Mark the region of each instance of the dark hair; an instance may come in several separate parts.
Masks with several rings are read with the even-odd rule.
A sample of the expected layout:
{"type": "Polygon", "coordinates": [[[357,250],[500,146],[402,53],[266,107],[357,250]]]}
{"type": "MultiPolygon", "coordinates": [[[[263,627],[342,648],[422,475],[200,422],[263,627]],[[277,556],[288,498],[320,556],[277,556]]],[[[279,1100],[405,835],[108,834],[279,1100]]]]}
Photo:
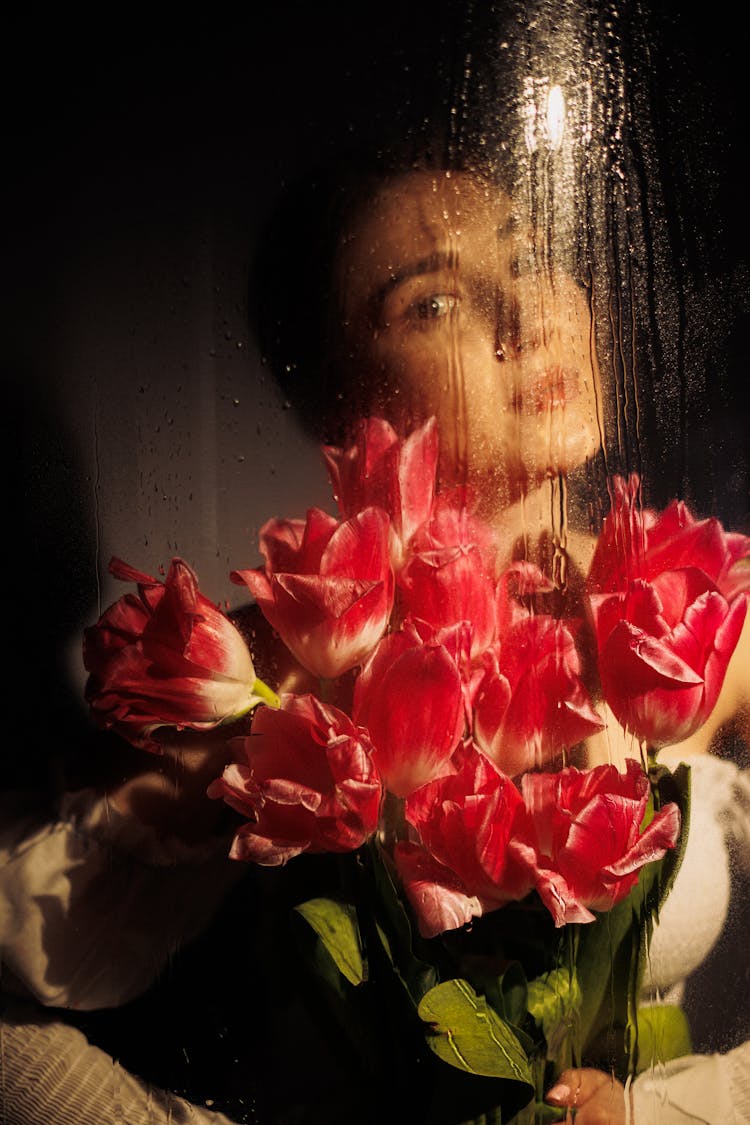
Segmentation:
{"type": "Polygon", "coordinates": [[[284,185],[256,246],[250,281],[250,316],[260,352],[287,400],[316,439],[335,438],[353,394],[352,373],[336,360],[336,345],[340,324],[334,273],[339,234],[347,219],[384,180],[415,169],[474,170],[494,177],[508,157],[502,134],[508,131],[503,106],[508,103],[507,57],[499,45],[514,35],[516,6],[506,1],[477,4],[470,0],[436,0],[382,10],[380,22],[345,60],[342,69],[321,76],[335,92],[340,117],[314,128],[320,162],[294,175],[284,185]]]}
{"type": "Polygon", "coordinates": [[[257,244],[251,272],[250,307],[260,354],[276,381],[286,402],[295,409],[304,427],[318,440],[336,440],[346,399],[342,366],[336,362],[339,302],[335,284],[335,266],[341,230],[353,207],[376,170],[359,154],[352,158],[310,170],[284,186],[257,244]]]}

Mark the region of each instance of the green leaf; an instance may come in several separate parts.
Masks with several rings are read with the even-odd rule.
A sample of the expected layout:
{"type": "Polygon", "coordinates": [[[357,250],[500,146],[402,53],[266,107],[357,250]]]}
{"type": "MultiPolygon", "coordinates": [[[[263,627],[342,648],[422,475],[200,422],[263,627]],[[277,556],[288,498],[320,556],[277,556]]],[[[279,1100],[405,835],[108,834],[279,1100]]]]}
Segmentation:
{"type": "Polygon", "coordinates": [[[356,911],[352,905],[327,898],[315,898],[299,905],[294,909],[310,926],[318,936],[341,973],[353,985],[359,985],[366,979],[365,966],[357,920],[356,911]]]}
{"type": "Polygon", "coordinates": [[[419,1005],[418,1014],[423,1021],[431,1025],[426,1034],[429,1047],[440,1059],[454,1067],[473,1074],[509,1080],[528,1085],[533,1092],[532,1072],[526,1055],[517,1038],[507,1023],[501,1019],[487,1003],[484,997],[477,995],[466,980],[455,978],[437,985],[425,995],[419,1005]]]}
{"type": "Polygon", "coordinates": [[[529,1011],[540,1026],[546,1043],[546,1058],[559,1072],[574,1064],[576,1051],[580,1038],[579,1027],[582,998],[577,974],[562,966],[532,980],[528,986],[528,999],[529,1011]]]}
{"type": "Polygon", "coordinates": [[[656,895],[651,897],[647,905],[657,912],[664,902],[671,889],[684,857],[690,825],[691,782],[689,766],[682,762],[672,773],[663,765],[653,765],[649,771],[650,780],[655,793],[655,806],[661,807],[670,802],[675,802],[679,806],[681,817],[681,831],[677,846],[666,854],[661,863],[652,865],[654,876],[653,883],[656,888],[656,895]]]}
{"type": "Polygon", "coordinates": [[[419,937],[414,933],[402,899],[390,871],[383,849],[373,840],[364,853],[367,863],[367,875],[372,881],[372,897],[367,900],[368,909],[375,913],[377,934],[387,956],[415,1007],[424,994],[437,983],[438,977],[435,966],[416,954],[414,946],[419,937]]]}
{"type": "Polygon", "coordinates": [[[506,1125],[551,1125],[555,1122],[564,1122],[567,1112],[564,1107],[554,1107],[545,1103],[537,1101],[531,1103],[508,1121],[506,1125]]]}
{"type": "Polygon", "coordinates": [[[541,1025],[546,1038],[550,1039],[560,1023],[570,1024],[578,1014],[582,1000],[578,979],[567,968],[561,967],[532,980],[528,985],[528,1007],[531,1014],[541,1025]]]}
{"type": "Polygon", "coordinates": [[[688,1020],[683,1010],[675,1005],[653,1005],[640,1008],[637,1015],[637,1073],[667,1061],[692,1053],[692,1044],[688,1020]]]}
{"type": "Polygon", "coordinates": [[[527,984],[523,967],[517,962],[500,961],[497,957],[480,954],[467,954],[460,958],[460,969],[455,975],[466,981],[476,993],[482,996],[494,1011],[510,1028],[526,1054],[532,1055],[541,1042],[541,1037],[529,1016],[527,1001],[527,984]]]}
{"type": "Polygon", "coordinates": [[[499,981],[502,1000],[504,1017],[512,1024],[521,1024],[528,1010],[528,987],[526,977],[521,965],[513,961],[506,969],[499,981]]]}

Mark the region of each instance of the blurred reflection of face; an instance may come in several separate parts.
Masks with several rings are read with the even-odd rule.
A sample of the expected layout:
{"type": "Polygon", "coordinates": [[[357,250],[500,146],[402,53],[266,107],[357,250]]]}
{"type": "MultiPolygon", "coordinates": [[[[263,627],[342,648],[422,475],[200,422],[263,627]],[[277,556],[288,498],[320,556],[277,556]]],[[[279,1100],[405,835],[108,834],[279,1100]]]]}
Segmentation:
{"type": "Polygon", "coordinates": [[[340,256],[345,351],[353,374],[372,388],[370,403],[398,425],[410,425],[435,413],[440,425],[443,479],[449,483],[467,481],[479,488],[490,485],[508,502],[553,473],[569,471],[594,454],[599,446],[598,379],[588,306],[583,291],[567,276],[547,270],[526,270],[530,243],[517,232],[509,196],[467,174],[414,172],[387,184],[361,210],[345,237],[340,256]]]}

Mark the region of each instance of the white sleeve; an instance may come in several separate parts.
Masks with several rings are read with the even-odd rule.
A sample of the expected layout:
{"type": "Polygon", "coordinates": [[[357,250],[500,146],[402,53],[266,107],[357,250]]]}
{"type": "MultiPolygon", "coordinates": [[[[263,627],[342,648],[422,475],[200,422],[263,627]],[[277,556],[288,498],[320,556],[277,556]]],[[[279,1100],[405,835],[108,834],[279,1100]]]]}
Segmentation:
{"type": "Polygon", "coordinates": [[[203,930],[228,891],[247,870],[244,865],[228,859],[229,840],[221,839],[196,849],[174,840],[159,840],[153,831],[123,816],[89,789],[65,797],[56,819],[35,825],[0,813],[0,951],[4,991],[29,992],[44,1005],[88,1010],[119,1006],[146,991],[172,952],[203,930]]]}
{"type": "Polygon", "coordinates": [[[125,1125],[234,1125],[224,1114],[194,1105],[175,1095],[146,1083],[124,1069],[107,1054],[91,1044],[80,1031],[43,1013],[26,1021],[23,1010],[7,1011],[0,1023],[0,1121],[8,1125],[125,1125]]]}
{"type": "Polygon", "coordinates": [[[724,812],[724,821],[734,858],[741,870],[750,876],[750,770],[737,770],[732,789],[732,798],[724,812]]]}
{"type": "Polygon", "coordinates": [[[750,1125],[750,1041],[740,1046],[724,1054],[683,1057],[645,1072],[636,1079],[632,1086],[634,1125],[687,1125],[699,1122],[703,1125],[750,1125]]]}

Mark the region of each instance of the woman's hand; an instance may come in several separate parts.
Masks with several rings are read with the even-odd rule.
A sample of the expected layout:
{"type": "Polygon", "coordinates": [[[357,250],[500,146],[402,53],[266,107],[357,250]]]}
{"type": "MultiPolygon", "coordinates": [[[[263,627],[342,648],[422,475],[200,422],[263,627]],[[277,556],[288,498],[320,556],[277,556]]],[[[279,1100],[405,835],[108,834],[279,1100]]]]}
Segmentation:
{"type": "Polygon", "coordinates": [[[548,1091],[545,1100],[552,1105],[569,1108],[564,1122],[582,1125],[625,1125],[626,1121],[632,1122],[632,1113],[626,1113],[626,1093],[622,1084],[607,1073],[591,1068],[564,1070],[553,1088],[548,1091]]]}
{"type": "Polygon", "coordinates": [[[224,802],[211,799],[205,794],[209,784],[222,774],[224,767],[231,759],[229,740],[234,736],[248,733],[250,721],[246,718],[238,722],[218,727],[209,732],[181,731],[166,728],[157,735],[162,749],[160,755],[130,747],[119,759],[125,766],[124,772],[106,787],[111,803],[121,812],[155,828],[161,835],[177,837],[192,844],[215,834],[230,814],[224,802]]]}

